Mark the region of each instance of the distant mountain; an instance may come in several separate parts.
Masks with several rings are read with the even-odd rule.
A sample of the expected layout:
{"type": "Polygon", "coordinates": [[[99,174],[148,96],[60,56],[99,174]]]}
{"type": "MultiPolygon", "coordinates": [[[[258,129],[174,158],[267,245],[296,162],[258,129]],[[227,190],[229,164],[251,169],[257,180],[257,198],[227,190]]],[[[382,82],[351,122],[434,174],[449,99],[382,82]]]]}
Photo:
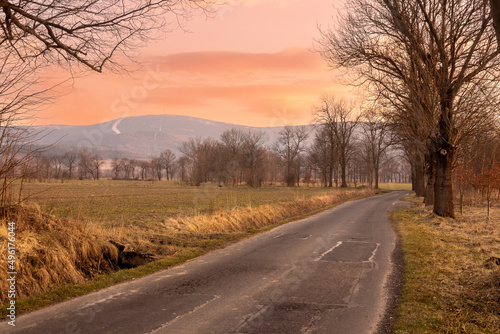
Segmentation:
{"type": "MultiPolygon", "coordinates": [[[[123,158],[146,159],[156,156],[166,149],[170,149],[177,154],[179,145],[190,138],[200,137],[205,138],[210,137],[218,139],[223,132],[229,129],[234,128],[246,131],[263,131],[268,137],[268,145],[272,145],[278,137],[281,127],[251,127],[213,121],[192,117],[169,115],[149,115],[123,118],[99,124],[84,126],[58,125],[38,126],[34,127],[38,134],[38,143],[44,146],[51,145],[50,151],[54,153],[87,147],[93,151],[98,152],[104,159],[115,158],[123,158]]],[[[312,133],[313,128],[309,126],[312,133]]]]}

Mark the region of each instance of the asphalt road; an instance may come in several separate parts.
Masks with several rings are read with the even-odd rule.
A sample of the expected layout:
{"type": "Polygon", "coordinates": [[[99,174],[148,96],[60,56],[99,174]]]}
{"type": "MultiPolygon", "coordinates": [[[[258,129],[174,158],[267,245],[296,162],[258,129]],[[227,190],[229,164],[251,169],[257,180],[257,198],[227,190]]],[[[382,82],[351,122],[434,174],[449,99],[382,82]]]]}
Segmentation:
{"type": "Polygon", "coordinates": [[[390,290],[387,283],[392,269],[391,254],[395,248],[396,237],[388,222],[388,210],[405,205],[397,201],[407,192],[394,192],[388,194],[346,203],[335,208],[305,219],[287,224],[273,230],[242,241],[179,266],[140,279],[115,286],[38,311],[17,318],[15,330],[4,322],[0,324],[0,333],[119,333],[220,334],[227,333],[289,334],[298,333],[374,333],[384,315],[390,290]]]}

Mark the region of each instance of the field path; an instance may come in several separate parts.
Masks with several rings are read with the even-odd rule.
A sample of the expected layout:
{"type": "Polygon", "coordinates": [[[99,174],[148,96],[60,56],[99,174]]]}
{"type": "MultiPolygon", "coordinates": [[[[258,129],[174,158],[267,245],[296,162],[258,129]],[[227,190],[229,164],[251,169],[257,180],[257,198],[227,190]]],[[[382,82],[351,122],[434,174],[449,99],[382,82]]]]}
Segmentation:
{"type": "Polygon", "coordinates": [[[273,333],[326,333],[361,334],[375,331],[385,312],[389,290],[385,286],[393,266],[391,256],[396,244],[396,237],[388,221],[388,210],[405,205],[397,200],[408,193],[400,191],[346,203],[335,208],[305,219],[287,224],[173,268],[146,277],[109,288],[19,317],[14,331],[4,322],[0,324],[0,333],[167,333],[171,334],[246,333],[268,334],[273,333]]]}

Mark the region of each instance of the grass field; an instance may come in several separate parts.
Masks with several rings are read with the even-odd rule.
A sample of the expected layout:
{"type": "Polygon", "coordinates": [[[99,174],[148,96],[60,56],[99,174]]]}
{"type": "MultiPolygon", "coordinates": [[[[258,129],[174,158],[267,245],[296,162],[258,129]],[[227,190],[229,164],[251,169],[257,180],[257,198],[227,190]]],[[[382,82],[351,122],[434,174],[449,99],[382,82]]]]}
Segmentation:
{"type": "Polygon", "coordinates": [[[169,218],[186,217],[213,213],[217,211],[249,206],[256,207],[267,204],[295,201],[328,194],[333,190],[317,187],[303,187],[297,188],[275,187],[252,188],[243,186],[239,187],[219,187],[211,185],[207,185],[200,187],[191,187],[165,181],[155,183],[136,181],[119,181],[103,180],[101,181],[79,181],[43,183],[28,183],[24,185],[24,193],[29,196],[28,202],[34,202],[40,205],[43,210],[51,213],[60,218],[103,223],[111,226],[132,225],[146,225],[152,222],[160,222],[169,218]]]}
{"type": "Polygon", "coordinates": [[[497,226],[500,222],[500,207],[493,208],[491,220],[487,221],[485,207],[466,207],[463,216],[459,216],[455,219],[437,217],[421,204],[422,200],[412,195],[407,199],[414,203],[414,208],[396,211],[391,215],[401,238],[401,243],[405,256],[405,270],[403,294],[399,304],[398,317],[394,333],[500,333],[500,230],[497,226]]]}

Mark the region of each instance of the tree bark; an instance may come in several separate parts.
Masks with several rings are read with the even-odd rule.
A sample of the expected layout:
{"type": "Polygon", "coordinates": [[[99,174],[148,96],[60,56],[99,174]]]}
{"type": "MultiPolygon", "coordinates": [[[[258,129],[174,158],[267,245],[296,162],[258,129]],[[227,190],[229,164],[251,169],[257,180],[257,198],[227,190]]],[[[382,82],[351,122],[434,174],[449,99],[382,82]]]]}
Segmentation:
{"type": "Polygon", "coordinates": [[[426,185],[424,201],[425,206],[430,206],[434,205],[434,194],[435,178],[436,156],[436,151],[435,146],[433,141],[432,144],[429,144],[429,148],[426,155],[427,173],[427,185],[426,185]]]}
{"type": "Polygon", "coordinates": [[[413,162],[414,176],[414,190],[415,192],[417,197],[423,197],[425,194],[425,171],[423,161],[421,157],[416,157],[415,161],[413,162]]]}
{"type": "Polygon", "coordinates": [[[436,177],[434,191],[435,200],[434,203],[434,213],[440,216],[449,217],[454,217],[453,195],[452,186],[452,172],[453,152],[450,151],[445,155],[438,153],[438,157],[436,167],[436,177]]]}
{"type": "Polygon", "coordinates": [[[341,188],[345,188],[347,187],[346,172],[347,162],[345,161],[345,157],[341,157],[341,188]]]}
{"type": "Polygon", "coordinates": [[[416,191],[415,173],[415,168],[414,164],[411,164],[411,174],[410,178],[411,176],[412,191],[416,191]]]}
{"type": "Polygon", "coordinates": [[[451,120],[453,115],[452,100],[453,102],[452,92],[448,91],[441,103],[441,116],[438,124],[439,134],[436,158],[436,174],[434,192],[434,213],[440,216],[447,217],[454,217],[453,193],[452,180],[452,171],[454,154],[455,149],[451,144],[451,139],[453,136],[453,129],[451,125],[451,120]]]}
{"type": "MultiPolygon", "coordinates": [[[[328,187],[332,188],[333,186],[333,176],[334,172],[333,169],[333,165],[330,165],[328,172],[328,187]]],[[[325,179],[325,185],[327,184],[325,179]]]]}

